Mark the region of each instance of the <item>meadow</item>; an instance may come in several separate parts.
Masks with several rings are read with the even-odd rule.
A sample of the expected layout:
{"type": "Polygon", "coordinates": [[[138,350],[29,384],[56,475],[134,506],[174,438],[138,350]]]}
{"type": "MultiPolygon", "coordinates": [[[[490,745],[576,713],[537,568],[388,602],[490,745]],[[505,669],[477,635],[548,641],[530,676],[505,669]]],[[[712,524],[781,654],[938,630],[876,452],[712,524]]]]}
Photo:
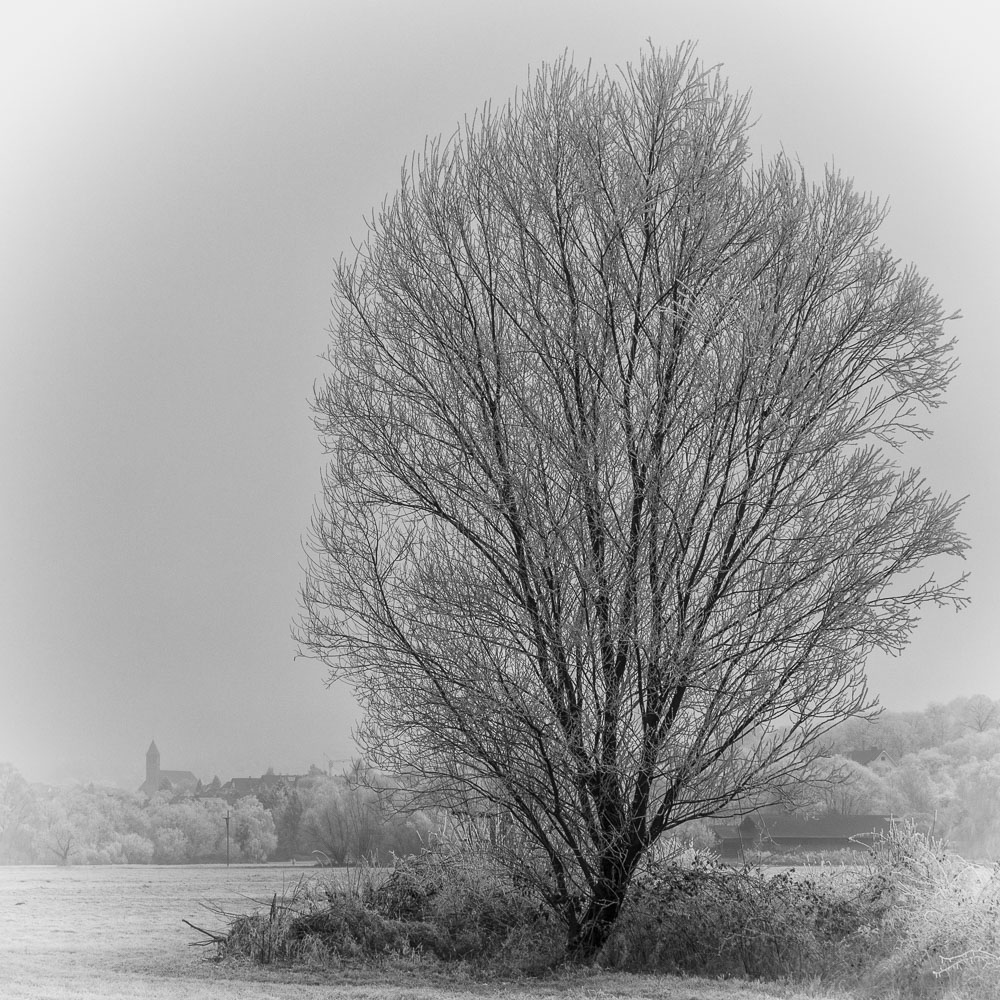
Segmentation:
{"type": "Polygon", "coordinates": [[[275,1000],[341,997],[357,1000],[385,997],[395,1000],[465,1000],[472,997],[555,998],[582,1000],[616,998],[706,1000],[825,997],[826,993],[737,982],[589,971],[563,973],[549,978],[504,982],[449,978],[407,967],[340,971],[257,966],[245,961],[214,962],[215,947],[196,947],[202,937],[182,920],[210,930],[223,930],[217,909],[235,913],[265,908],[274,894],[288,891],[304,874],[311,879],[344,878],[343,873],[275,865],[117,866],[0,866],[0,996],[5,1000],[186,1000],[207,997],[229,1000],[275,1000]]]}

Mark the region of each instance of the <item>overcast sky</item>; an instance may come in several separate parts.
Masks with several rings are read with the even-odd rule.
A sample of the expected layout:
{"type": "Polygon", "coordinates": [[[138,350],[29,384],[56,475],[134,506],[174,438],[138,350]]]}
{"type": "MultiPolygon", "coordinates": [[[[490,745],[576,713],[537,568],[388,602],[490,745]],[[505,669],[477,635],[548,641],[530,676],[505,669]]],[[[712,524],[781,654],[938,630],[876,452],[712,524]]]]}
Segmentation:
{"type": "Polygon", "coordinates": [[[814,177],[830,162],[893,206],[882,236],[902,259],[915,262],[962,320],[952,326],[962,366],[945,408],[933,415],[934,441],[910,452],[936,488],[971,497],[961,524],[972,540],[968,611],[928,613],[904,657],[870,663],[871,686],[889,708],[917,708],[961,694],[1000,695],[996,655],[1000,578],[997,285],[1000,220],[1000,36],[986,3],[704,2],[504,3],[190,2],[8,2],[0,13],[0,755],[34,781],[106,780],[137,788],[149,740],[156,737],[164,768],[190,769],[205,779],[300,769],[350,757],[355,709],[345,690],[325,688],[322,665],[296,657],[289,626],[296,614],[302,550],[323,460],[307,405],[314,380],[323,377],[332,262],[364,233],[363,216],[398,185],[402,161],[429,136],[447,132],[486,100],[503,101],[527,81],[529,69],[568,51],[601,67],[637,60],[648,39],[667,50],[694,38],[703,61],[721,63],[734,88],[753,91],[756,148],[794,152],[814,177]]]}

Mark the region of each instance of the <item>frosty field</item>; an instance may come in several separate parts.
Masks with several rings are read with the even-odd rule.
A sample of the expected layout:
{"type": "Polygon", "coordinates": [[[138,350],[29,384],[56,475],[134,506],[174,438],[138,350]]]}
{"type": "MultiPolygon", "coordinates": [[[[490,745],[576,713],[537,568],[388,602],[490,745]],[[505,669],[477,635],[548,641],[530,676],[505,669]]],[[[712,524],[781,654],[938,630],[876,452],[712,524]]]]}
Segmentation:
{"type": "MultiPolygon", "coordinates": [[[[44,867],[0,867],[0,994],[3,998],[136,997],[252,997],[245,983],[219,975],[219,968],[204,959],[213,949],[189,946],[201,936],[181,922],[183,917],[202,927],[218,927],[219,919],[201,904],[208,899],[234,911],[254,907],[247,897],[264,898],[300,876],[302,869],[267,867],[184,866],[44,867]]],[[[264,996],[282,996],[273,987],[264,996]]]]}
{"type": "Polygon", "coordinates": [[[5,1000],[191,1000],[208,997],[230,1000],[274,1000],[346,997],[354,1000],[387,997],[397,1000],[464,1000],[471,997],[563,998],[567,1000],[620,997],[707,1000],[735,997],[754,1000],[773,995],[791,998],[794,994],[777,986],[773,994],[747,984],[594,973],[566,974],[547,980],[512,984],[440,981],[430,974],[414,976],[403,971],[321,972],[262,968],[209,961],[215,949],[191,946],[202,937],[182,922],[182,918],[207,929],[221,929],[221,919],[202,905],[208,901],[234,913],[250,911],[301,878],[338,877],[331,872],[281,866],[209,866],[0,867],[0,999],[5,1000]]]}

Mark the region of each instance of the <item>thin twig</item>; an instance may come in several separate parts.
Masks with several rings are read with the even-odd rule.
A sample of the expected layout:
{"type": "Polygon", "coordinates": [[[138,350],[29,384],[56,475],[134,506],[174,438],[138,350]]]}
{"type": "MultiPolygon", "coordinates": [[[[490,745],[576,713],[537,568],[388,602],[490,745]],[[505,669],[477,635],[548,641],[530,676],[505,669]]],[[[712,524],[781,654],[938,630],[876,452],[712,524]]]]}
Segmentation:
{"type": "MultiPolygon", "coordinates": [[[[223,943],[227,940],[226,936],[209,931],[195,925],[187,919],[182,918],[182,922],[188,925],[188,926],[210,938],[212,942],[219,944],[223,943]]],[[[197,942],[190,942],[192,945],[203,946],[211,942],[197,942]]]]}

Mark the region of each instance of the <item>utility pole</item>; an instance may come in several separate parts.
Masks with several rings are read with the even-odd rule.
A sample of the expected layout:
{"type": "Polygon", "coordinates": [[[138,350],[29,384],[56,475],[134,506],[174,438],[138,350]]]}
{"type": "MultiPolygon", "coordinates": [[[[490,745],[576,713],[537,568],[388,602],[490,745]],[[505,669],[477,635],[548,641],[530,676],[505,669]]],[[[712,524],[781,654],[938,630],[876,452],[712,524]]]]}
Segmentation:
{"type": "Polygon", "coordinates": [[[226,831],[226,843],[227,849],[226,854],[227,859],[226,863],[228,868],[230,864],[230,813],[227,807],[227,812],[225,817],[226,831]]]}

